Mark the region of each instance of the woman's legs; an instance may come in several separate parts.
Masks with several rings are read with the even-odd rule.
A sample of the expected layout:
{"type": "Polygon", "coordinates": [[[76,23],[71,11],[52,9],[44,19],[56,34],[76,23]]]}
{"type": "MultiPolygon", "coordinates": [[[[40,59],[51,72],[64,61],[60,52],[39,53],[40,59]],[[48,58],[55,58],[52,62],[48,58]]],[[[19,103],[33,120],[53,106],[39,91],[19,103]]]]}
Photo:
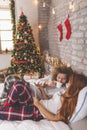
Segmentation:
{"type": "Polygon", "coordinates": [[[37,120],[43,119],[43,118],[39,111],[33,104],[33,100],[32,98],[30,89],[29,84],[27,84],[23,82],[17,81],[19,82],[15,82],[10,91],[8,96],[7,100],[6,100],[9,105],[10,106],[6,106],[6,105],[0,107],[0,119],[5,120],[24,120],[28,119],[37,120]]]}
{"type": "MultiPolygon", "coordinates": [[[[19,82],[15,82],[12,87],[9,93],[7,98],[6,103],[10,104],[10,106],[11,106],[17,103],[17,104],[24,105],[31,104],[33,102],[31,94],[31,92],[29,84],[26,83],[22,81],[17,81],[19,82]]],[[[6,106],[5,103],[4,105],[6,106]]]]}

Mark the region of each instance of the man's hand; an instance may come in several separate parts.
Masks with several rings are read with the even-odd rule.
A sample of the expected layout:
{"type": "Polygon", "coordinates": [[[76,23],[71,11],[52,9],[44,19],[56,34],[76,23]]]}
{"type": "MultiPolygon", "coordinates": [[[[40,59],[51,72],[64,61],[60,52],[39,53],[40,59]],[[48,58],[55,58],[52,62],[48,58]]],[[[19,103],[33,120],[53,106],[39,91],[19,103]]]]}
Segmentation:
{"type": "Polygon", "coordinates": [[[38,82],[37,85],[35,82],[35,84],[42,93],[44,91],[43,88],[42,84],[38,82]]]}
{"type": "Polygon", "coordinates": [[[56,87],[56,81],[46,81],[45,84],[46,86],[51,87],[56,87]]]}
{"type": "Polygon", "coordinates": [[[44,89],[44,88],[41,83],[37,83],[37,85],[35,82],[35,84],[38,88],[40,91],[42,95],[42,99],[48,99],[48,97],[45,92],[44,89]]]}

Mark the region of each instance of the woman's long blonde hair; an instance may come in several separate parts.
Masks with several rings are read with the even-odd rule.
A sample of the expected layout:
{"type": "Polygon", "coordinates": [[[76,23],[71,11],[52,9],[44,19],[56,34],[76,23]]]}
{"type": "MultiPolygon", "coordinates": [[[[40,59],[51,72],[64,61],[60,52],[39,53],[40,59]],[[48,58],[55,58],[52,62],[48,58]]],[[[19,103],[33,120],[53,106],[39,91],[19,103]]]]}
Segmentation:
{"type": "Polygon", "coordinates": [[[62,122],[63,121],[66,123],[68,123],[73,114],[75,110],[78,98],[78,95],[81,89],[85,87],[87,84],[87,77],[81,74],[79,74],[75,72],[70,76],[69,81],[69,85],[66,92],[62,95],[63,100],[62,101],[62,105],[59,112],[62,122]]]}

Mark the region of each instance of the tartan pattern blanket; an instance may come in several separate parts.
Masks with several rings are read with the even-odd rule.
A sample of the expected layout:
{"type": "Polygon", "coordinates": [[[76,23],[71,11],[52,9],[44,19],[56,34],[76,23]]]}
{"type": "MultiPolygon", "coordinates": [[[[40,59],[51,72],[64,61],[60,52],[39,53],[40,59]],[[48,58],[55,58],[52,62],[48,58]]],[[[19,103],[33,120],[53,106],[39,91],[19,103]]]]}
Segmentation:
{"type": "MultiPolygon", "coordinates": [[[[14,130],[71,130],[69,126],[63,122],[61,121],[57,122],[49,121],[45,119],[43,121],[43,119],[39,121],[35,121],[31,120],[27,119],[29,120],[18,121],[14,121],[0,120],[0,130],[7,130],[5,129],[14,130]]],[[[1,97],[4,87],[4,83],[1,83],[0,86],[0,97],[1,97]]]]}
{"type": "Polygon", "coordinates": [[[17,81],[19,82],[14,82],[14,84],[11,89],[6,100],[6,101],[3,106],[0,107],[0,119],[5,120],[24,120],[26,119],[39,120],[43,118],[40,113],[38,109],[33,105],[33,100],[31,91],[30,87],[28,83],[21,81],[17,81]]]}

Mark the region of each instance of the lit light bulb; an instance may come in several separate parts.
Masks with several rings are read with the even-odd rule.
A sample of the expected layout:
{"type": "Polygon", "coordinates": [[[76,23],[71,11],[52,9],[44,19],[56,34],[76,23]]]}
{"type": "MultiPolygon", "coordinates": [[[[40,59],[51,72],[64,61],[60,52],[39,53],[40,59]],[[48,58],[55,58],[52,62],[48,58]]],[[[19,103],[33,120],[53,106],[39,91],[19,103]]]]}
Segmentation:
{"type": "Polygon", "coordinates": [[[42,27],[42,25],[39,25],[38,28],[41,29],[42,27]]]}
{"type": "Polygon", "coordinates": [[[55,10],[56,9],[52,8],[52,14],[55,14],[55,10]]]}
{"type": "Polygon", "coordinates": [[[38,0],[35,0],[35,4],[37,5],[38,4],[38,0]]]}
{"type": "Polygon", "coordinates": [[[67,67],[70,67],[70,64],[68,62],[67,67]]]}
{"type": "Polygon", "coordinates": [[[75,6],[73,0],[71,0],[69,3],[69,9],[73,11],[75,10],[75,6]]]}
{"type": "Polygon", "coordinates": [[[69,9],[72,9],[72,4],[73,4],[71,0],[69,3],[69,9]]]}
{"type": "Polygon", "coordinates": [[[47,3],[43,2],[43,7],[46,7],[46,4],[47,3]]]}

